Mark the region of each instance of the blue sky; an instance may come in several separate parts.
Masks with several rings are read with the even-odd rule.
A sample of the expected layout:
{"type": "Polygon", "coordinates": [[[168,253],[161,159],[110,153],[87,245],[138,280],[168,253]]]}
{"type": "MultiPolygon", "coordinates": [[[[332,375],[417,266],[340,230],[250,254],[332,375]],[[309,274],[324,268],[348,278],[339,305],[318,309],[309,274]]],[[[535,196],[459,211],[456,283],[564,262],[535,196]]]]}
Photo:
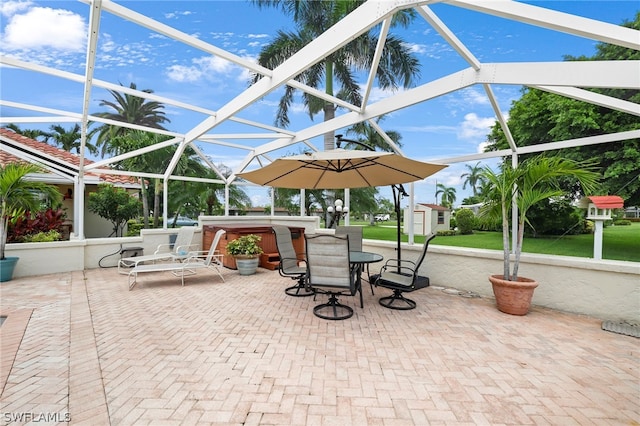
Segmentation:
{"type": "MultiPolygon", "coordinates": [[[[248,74],[239,67],[104,12],[101,24],[95,78],[126,85],[134,81],[139,89],[152,89],[157,94],[215,110],[247,87],[248,74]]],[[[78,1],[2,1],[1,6],[0,49],[5,55],[79,74],[84,72],[89,6],[78,1]]],[[[389,115],[381,124],[384,129],[401,132],[404,153],[412,158],[430,160],[479,152],[495,117],[482,88],[474,87],[389,115]]],[[[250,60],[255,61],[261,47],[271,41],[278,29],[293,30],[290,19],[275,9],[259,9],[245,1],[118,1],[125,7],[250,60]]],[[[565,54],[592,56],[596,42],[445,5],[434,4],[432,9],[481,62],[560,61],[565,54]]],[[[0,70],[2,99],[81,113],[82,84],[3,66],[0,70]]],[[[422,65],[421,81],[425,82],[465,68],[466,64],[425,21],[418,17],[411,28],[393,31],[409,43],[422,65]]],[[[616,24],[632,19],[639,9],[638,1],[540,1],[532,4],[616,24]]],[[[465,172],[464,164],[454,164],[431,178],[416,184],[416,202],[435,202],[435,180],[457,189],[458,203],[471,192],[463,189],[460,175],[465,172]]],[[[272,124],[280,92],[276,92],[241,113],[239,117],[272,124]]],[[[203,115],[168,106],[169,130],[185,132],[204,119],[203,115]]],[[[233,167],[246,155],[246,151],[207,146],[205,150],[214,162],[233,167]]],[[[503,111],[508,111],[511,102],[519,97],[520,86],[499,86],[493,88],[503,111]]],[[[292,131],[312,124],[300,104],[295,104],[290,117],[292,131]]],[[[107,92],[97,89],[92,94],[91,112],[106,111],[97,104],[102,99],[112,99],[107,92]]],[[[251,195],[256,205],[268,204],[264,190],[252,190],[251,195]]],[[[2,107],[0,112],[3,117],[28,115],[25,111],[2,107]]],[[[21,124],[23,128],[48,128],[49,124],[21,124]]],[[[215,130],[222,133],[238,130],[230,124],[215,130]]],[[[389,95],[383,91],[374,90],[372,100],[389,95]]],[[[316,116],[314,122],[322,122],[322,116],[316,116]]]]}

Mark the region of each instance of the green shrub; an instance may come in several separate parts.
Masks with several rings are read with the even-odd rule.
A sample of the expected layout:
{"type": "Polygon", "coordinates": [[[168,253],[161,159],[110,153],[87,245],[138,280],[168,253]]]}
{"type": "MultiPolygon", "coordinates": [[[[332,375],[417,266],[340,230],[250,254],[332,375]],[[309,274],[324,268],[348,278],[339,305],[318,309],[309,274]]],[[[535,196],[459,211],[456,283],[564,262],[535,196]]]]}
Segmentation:
{"type": "Polygon", "coordinates": [[[631,221],[630,220],[622,219],[620,220],[618,220],[614,221],[614,225],[619,226],[629,226],[631,225],[631,221]]]}
{"type": "Polygon", "coordinates": [[[140,235],[140,231],[144,228],[144,224],[142,222],[138,222],[136,219],[132,219],[128,221],[127,222],[127,231],[126,236],[138,236],[140,235]]]}
{"type": "Polygon", "coordinates": [[[576,208],[571,204],[571,200],[567,198],[557,198],[552,200],[544,200],[531,208],[528,215],[529,223],[525,230],[526,236],[536,237],[542,235],[575,235],[583,233],[585,227],[584,210],[576,208]]]}
{"type": "Polygon", "coordinates": [[[589,220],[585,220],[585,224],[583,233],[588,234],[594,233],[595,229],[595,225],[593,221],[589,220]]]}
{"type": "Polygon", "coordinates": [[[457,232],[454,230],[440,230],[438,231],[437,232],[437,236],[453,236],[457,235],[457,232]]]}
{"type": "Polygon", "coordinates": [[[451,216],[450,219],[450,229],[454,231],[457,226],[457,222],[455,216],[451,216]]]}
{"type": "Polygon", "coordinates": [[[48,242],[59,241],[61,238],[61,233],[55,230],[49,230],[51,231],[35,233],[37,234],[26,235],[22,237],[22,242],[26,243],[33,242],[48,242]]]}
{"type": "Polygon", "coordinates": [[[460,234],[472,234],[473,230],[476,226],[476,219],[475,215],[472,210],[468,209],[461,209],[456,212],[456,219],[458,230],[460,234]]]}

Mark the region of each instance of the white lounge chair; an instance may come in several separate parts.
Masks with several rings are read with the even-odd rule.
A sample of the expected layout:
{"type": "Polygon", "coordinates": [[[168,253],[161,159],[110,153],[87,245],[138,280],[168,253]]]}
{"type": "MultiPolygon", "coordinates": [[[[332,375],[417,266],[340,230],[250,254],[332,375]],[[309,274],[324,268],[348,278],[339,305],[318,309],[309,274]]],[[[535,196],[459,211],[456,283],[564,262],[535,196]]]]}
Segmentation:
{"type": "Polygon", "coordinates": [[[171,244],[161,244],[157,246],[156,250],[153,254],[140,256],[128,257],[120,259],[118,263],[118,272],[122,274],[129,274],[131,268],[139,265],[143,263],[153,263],[161,261],[174,261],[178,258],[183,257],[189,252],[194,251],[198,246],[191,243],[195,232],[195,227],[189,226],[179,228],[177,234],[176,239],[172,246],[171,244]]]}
{"type": "Polygon", "coordinates": [[[215,235],[211,245],[208,251],[195,251],[189,252],[183,260],[169,263],[138,264],[129,270],[129,291],[133,288],[137,282],[137,277],[139,273],[158,272],[171,272],[175,275],[180,277],[182,286],[184,286],[184,276],[195,274],[198,269],[207,268],[215,271],[224,283],[224,278],[219,269],[223,266],[222,260],[224,256],[216,248],[221,238],[226,232],[225,230],[218,230],[215,235]]]}

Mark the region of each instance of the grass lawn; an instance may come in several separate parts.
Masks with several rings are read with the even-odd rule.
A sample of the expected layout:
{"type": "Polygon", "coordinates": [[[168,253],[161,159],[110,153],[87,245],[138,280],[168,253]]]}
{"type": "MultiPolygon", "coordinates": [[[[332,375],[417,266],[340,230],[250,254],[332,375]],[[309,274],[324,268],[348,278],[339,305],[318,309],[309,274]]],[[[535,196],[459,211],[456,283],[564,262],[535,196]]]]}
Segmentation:
{"type": "MultiPolygon", "coordinates": [[[[581,235],[553,236],[533,238],[525,236],[523,252],[559,255],[593,258],[594,234],[583,234],[581,235]]],[[[603,259],[618,260],[640,262],[640,223],[632,223],[632,226],[613,226],[605,227],[603,233],[603,259]]],[[[502,250],[502,234],[498,232],[475,231],[473,235],[460,235],[436,238],[433,243],[441,245],[502,250]]],[[[396,241],[396,222],[389,221],[382,224],[371,226],[364,222],[351,224],[364,226],[363,233],[363,238],[396,241]]],[[[424,237],[416,235],[414,240],[419,243],[424,242],[424,237]]],[[[409,238],[403,234],[401,239],[406,242],[409,238]]]]}

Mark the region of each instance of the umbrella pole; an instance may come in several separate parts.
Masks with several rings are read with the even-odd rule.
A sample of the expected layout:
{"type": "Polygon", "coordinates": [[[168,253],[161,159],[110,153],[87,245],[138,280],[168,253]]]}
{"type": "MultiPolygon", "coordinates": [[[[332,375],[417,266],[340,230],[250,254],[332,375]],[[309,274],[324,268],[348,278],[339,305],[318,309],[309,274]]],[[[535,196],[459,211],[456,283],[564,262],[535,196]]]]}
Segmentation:
{"type": "MultiPolygon", "coordinates": [[[[402,185],[400,184],[398,185],[392,185],[392,189],[394,200],[394,206],[396,214],[397,224],[397,259],[400,261],[401,259],[401,214],[400,205],[401,197],[407,195],[402,185]]],[[[400,274],[400,262],[397,261],[398,268],[397,273],[400,274]]]]}
{"type": "Polygon", "coordinates": [[[408,196],[402,184],[395,184],[397,185],[392,185],[392,189],[394,198],[394,205],[396,213],[397,223],[397,260],[398,258],[397,267],[398,265],[397,273],[400,274],[401,270],[400,264],[401,256],[401,211],[400,207],[401,197],[405,197],[408,196]]]}

